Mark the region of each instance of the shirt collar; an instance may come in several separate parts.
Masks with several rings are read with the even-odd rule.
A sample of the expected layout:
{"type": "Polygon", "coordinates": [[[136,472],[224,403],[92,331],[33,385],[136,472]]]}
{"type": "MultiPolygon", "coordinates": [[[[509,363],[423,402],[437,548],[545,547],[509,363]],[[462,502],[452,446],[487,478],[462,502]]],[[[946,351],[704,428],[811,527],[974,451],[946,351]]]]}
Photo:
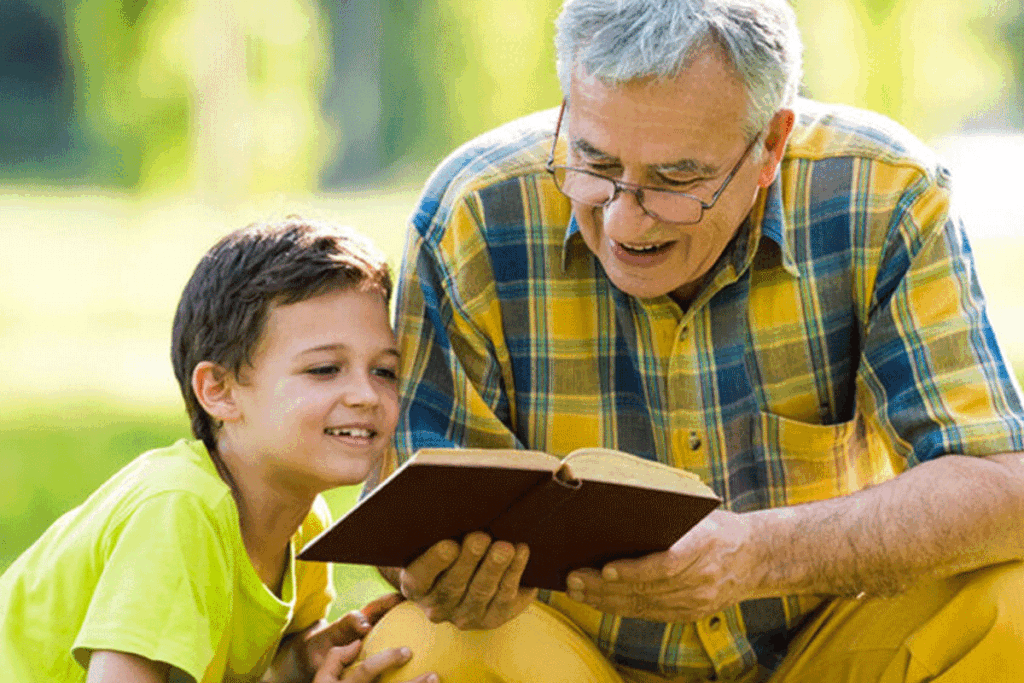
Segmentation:
{"type": "Polygon", "coordinates": [[[575,214],[571,213],[570,218],[563,241],[562,248],[562,267],[564,272],[568,268],[570,257],[574,250],[580,248],[589,249],[585,244],[579,232],[579,227],[576,220],[575,214]]]}
{"type": "MultiPolygon", "coordinates": [[[[796,266],[790,241],[792,232],[789,228],[782,197],[781,179],[778,175],[774,181],[765,192],[765,198],[760,220],[760,233],[778,246],[781,256],[782,267],[794,277],[799,277],[800,273],[796,266]]],[[[755,213],[759,210],[755,206],[755,213]]]]}

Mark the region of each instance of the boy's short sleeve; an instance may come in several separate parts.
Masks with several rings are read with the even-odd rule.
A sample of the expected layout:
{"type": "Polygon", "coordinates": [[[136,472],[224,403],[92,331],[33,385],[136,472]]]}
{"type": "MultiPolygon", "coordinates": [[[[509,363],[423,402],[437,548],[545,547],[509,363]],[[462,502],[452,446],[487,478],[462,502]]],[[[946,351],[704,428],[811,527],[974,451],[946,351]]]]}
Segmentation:
{"type": "MultiPolygon", "coordinates": [[[[332,564],[325,562],[312,562],[296,560],[296,602],[294,615],[288,630],[292,632],[304,630],[321,619],[325,618],[329,607],[336,597],[332,579],[332,564]]],[[[318,496],[315,500],[311,511],[296,534],[294,546],[296,554],[307,544],[328,527],[331,522],[331,514],[326,502],[322,497],[318,496]]]]}
{"type": "Polygon", "coordinates": [[[91,650],[116,650],[167,663],[191,675],[196,680],[202,680],[223,635],[229,627],[236,561],[224,539],[231,530],[224,522],[230,515],[219,515],[195,494],[165,491],[140,503],[125,520],[114,522],[103,538],[103,547],[96,548],[97,560],[104,565],[72,652],[81,665],[87,666],[91,650]]]}

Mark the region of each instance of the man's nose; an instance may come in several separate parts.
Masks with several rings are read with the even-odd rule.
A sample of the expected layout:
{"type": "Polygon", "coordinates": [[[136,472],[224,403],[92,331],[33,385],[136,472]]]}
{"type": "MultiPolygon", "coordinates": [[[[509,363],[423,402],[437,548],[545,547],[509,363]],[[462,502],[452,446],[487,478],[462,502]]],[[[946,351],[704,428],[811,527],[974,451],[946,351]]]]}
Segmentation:
{"type": "Polygon", "coordinates": [[[636,240],[648,231],[654,224],[653,219],[645,213],[639,202],[636,190],[628,187],[619,187],[613,199],[600,208],[603,212],[603,231],[607,237],[618,242],[628,242],[636,240]]]}

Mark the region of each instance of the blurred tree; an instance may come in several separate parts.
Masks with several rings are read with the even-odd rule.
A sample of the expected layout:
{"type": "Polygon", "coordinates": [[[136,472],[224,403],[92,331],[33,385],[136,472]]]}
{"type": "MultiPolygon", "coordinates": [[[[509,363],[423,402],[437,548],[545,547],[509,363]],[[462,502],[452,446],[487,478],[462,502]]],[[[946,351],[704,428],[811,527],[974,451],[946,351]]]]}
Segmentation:
{"type": "Polygon", "coordinates": [[[145,0],[78,0],[68,5],[68,28],[73,46],[78,106],[96,149],[94,162],[109,182],[129,188],[148,184],[155,174],[180,181],[187,171],[189,155],[187,147],[189,118],[188,80],[183,68],[184,58],[191,46],[184,43],[180,25],[174,19],[175,3],[150,3],[145,0]]]}
{"type": "Polygon", "coordinates": [[[1014,96],[1009,107],[1010,117],[1010,122],[1017,127],[1024,127],[1024,3],[1008,3],[1011,7],[1016,6],[1005,18],[1000,32],[1008,47],[1011,56],[1010,63],[1011,73],[1015,79],[1016,85],[1014,96]]]}
{"type": "MultiPolygon", "coordinates": [[[[329,27],[334,67],[329,75],[323,103],[325,114],[335,129],[337,137],[337,153],[321,174],[322,184],[328,187],[352,183],[376,174],[397,160],[397,155],[388,153],[384,142],[388,136],[385,127],[390,121],[415,122],[420,118],[412,116],[388,116],[387,112],[395,108],[402,112],[412,108],[419,85],[410,75],[412,55],[402,55],[403,40],[385,40],[385,26],[393,13],[398,12],[400,21],[416,11],[418,0],[410,0],[397,10],[389,4],[372,0],[349,0],[343,3],[321,0],[321,10],[329,27]],[[395,77],[386,85],[384,64],[390,64],[395,77]]],[[[413,135],[402,129],[399,134],[402,140],[414,139],[413,135]]]]}
{"type": "Polygon", "coordinates": [[[324,109],[339,128],[339,155],[323,174],[324,186],[332,187],[351,182],[365,182],[396,164],[410,161],[431,164],[462,142],[487,129],[534,110],[557,105],[560,97],[554,70],[553,25],[561,0],[491,0],[471,4],[455,0],[349,0],[343,3],[320,0],[333,26],[335,66],[324,109]]]}
{"type": "Polygon", "coordinates": [[[317,9],[304,0],[268,0],[256,3],[239,0],[181,0],[153,4],[144,0],[77,0],[72,31],[78,43],[78,73],[84,95],[82,105],[94,129],[120,158],[120,175],[125,184],[143,189],[195,189],[210,197],[232,198],[254,192],[316,188],[318,173],[333,151],[333,136],[320,115],[319,104],[324,77],[330,68],[317,9]]]}
{"type": "MultiPolygon", "coordinates": [[[[430,166],[460,143],[485,130],[533,110],[556,105],[560,97],[554,69],[553,24],[562,0],[211,0],[0,0],[0,113],[8,124],[0,130],[0,158],[5,176],[66,179],[146,190],[200,190],[215,196],[372,183],[397,165],[430,166]]],[[[805,39],[806,88],[813,97],[870,107],[891,116],[926,138],[963,127],[1024,122],[1024,10],[1020,2],[1001,0],[793,0],[805,39]]]]}
{"type": "Polygon", "coordinates": [[[5,123],[0,129],[0,168],[5,176],[44,175],[60,177],[63,165],[69,161],[78,138],[74,110],[74,92],[64,24],[63,3],[58,0],[5,0],[0,6],[0,119],[5,123]]]}
{"type": "Polygon", "coordinates": [[[795,4],[805,43],[805,83],[811,97],[863,106],[886,114],[925,138],[963,128],[1006,121],[1012,106],[1014,87],[1005,77],[1020,56],[1007,41],[997,39],[1000,22],[1013,10],[1006,0],[840,0],[824,3],[808,0],[796,0],[795,4]]]}

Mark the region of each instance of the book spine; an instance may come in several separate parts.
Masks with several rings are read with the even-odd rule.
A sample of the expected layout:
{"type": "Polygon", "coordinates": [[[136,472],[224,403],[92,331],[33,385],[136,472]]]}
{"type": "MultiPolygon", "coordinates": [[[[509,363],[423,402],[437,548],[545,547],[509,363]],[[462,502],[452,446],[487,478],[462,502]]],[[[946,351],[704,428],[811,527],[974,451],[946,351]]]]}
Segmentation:
{"type": "Polygon", "coordinates": [[[570,471],[562,472],[567,467],[563,466],[551,476],[533,488],[511,505],[489,525],[488,531],[495,540],[502,540],[514,543],[531,539],[531,530],[541,526],[575,495],[580,488],[581,482],[573,478],[570,471]]]}

